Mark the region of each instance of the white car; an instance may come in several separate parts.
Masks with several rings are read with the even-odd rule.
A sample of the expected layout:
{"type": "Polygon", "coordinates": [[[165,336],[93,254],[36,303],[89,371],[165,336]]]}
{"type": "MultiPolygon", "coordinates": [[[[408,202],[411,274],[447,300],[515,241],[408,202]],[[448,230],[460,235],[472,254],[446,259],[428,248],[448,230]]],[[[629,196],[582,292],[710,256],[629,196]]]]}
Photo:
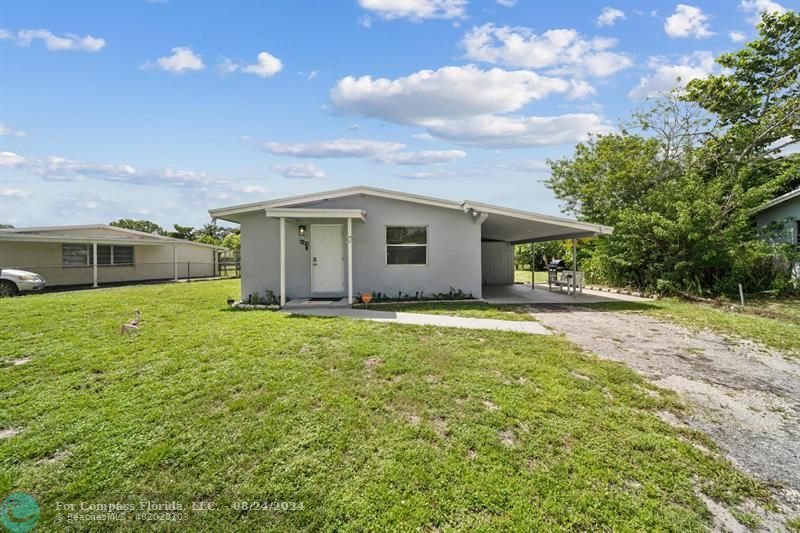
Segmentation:
{"type": "Polygon", "coordinates": [[[26,271],[14,269],[0,269],[0,297],[13,296],[21,292],[38,291],[43,289],[46,285],[44,278],[38,274],[26,271]]]}

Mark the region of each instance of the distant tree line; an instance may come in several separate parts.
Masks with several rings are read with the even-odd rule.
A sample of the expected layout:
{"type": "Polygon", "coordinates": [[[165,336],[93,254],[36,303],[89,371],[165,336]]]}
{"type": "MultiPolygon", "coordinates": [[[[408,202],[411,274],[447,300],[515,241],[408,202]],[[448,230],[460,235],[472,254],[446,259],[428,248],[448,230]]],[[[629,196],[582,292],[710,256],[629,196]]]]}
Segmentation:
{"type": "Polygon", "coordinates": [[[148,220],[120,219],[110,223],[110,225],[122,228],[139,231],[155,235],[159,235],[196,242],[221,246],[238,251],[240,247],[240,230],[236,228],[227,228],[210,222],[199,228],[174,224],[172,231],[166,230],[156,223],[148,220]]]}

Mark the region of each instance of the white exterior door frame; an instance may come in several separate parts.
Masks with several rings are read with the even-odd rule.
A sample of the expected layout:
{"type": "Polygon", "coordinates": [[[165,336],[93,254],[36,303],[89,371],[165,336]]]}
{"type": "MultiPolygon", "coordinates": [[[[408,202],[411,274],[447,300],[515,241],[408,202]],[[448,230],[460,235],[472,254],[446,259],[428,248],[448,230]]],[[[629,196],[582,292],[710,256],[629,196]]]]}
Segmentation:
{"type": "Polygon", "coordinates": [[[344,276],[344,247],[345,241],[342,224],[310,224],[310,246],[311,250],[310,259],[310,285],[311,293],[342,293],[346,291],[344,276]],[[337,235],[338,246],[326,249],[326,244],[331,244],[328,240],[333,235],[337,235]],[[319,264],[327,262],[327,269],[317,268],[319,264]],[[321,242],[320,235],[326,235],[321,242]],[[333,232],[328,230],[336,228],[333,232]],[[315,236],[315,229],[318,234],[315,236]]]}

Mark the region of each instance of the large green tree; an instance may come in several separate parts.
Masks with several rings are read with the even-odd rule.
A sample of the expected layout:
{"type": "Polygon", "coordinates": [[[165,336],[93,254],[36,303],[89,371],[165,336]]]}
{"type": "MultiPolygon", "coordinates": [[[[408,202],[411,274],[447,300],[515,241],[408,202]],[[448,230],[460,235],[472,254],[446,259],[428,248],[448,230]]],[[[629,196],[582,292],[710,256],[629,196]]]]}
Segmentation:
{"type": "Polygon", "coordinates": [[[580,267],[611,283],[657,289],[718,293],[733,292],[740,282],[750,291],[779,287],[787,280],[781,262],[774,259],[792,252],[759,240],[752,218],[752,210],[800,182],[800,164],[797,156],[786,156],[782,149],[798,141],[798,81],[800,18],[795,12],[782,15],[766,15],[760,25],[760,38],[738,52],[718,58],[724,73],[690,83],[686,92],[658,100],[651,109],[635,114],[634,119],[618,133],[597,137],[578,145],[573,157],[550,162],[552,171],[548,184],[567,209],[584,220],[615,226],[614,236],[598,241],[590,258],[580,267]]]}

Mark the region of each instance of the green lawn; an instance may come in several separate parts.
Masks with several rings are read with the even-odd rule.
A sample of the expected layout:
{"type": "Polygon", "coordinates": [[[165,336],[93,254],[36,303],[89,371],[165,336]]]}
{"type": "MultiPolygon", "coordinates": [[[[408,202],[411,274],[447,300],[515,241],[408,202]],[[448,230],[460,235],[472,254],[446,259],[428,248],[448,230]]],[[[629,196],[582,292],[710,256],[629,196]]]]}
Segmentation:
{"type": "MultiPolygon", "coordinates": [[[[560,336],[537,336],[506,332],[425,328],[334,318],[295,317],[269,311],[229,311],[224,301],[238,293],[238,280],[50,294],[0,300],[0,359],[0,429],[21,429],[16,436],[0,439],[0,495],[19,490],[35,495],[42,507],[41,530],[56,530],[56,502],[117,503],[147,498],[163,501],[214,501],[214,511],[187,511],[180,528],[193,531],[322,530],[648,530],[701,531],[709,524],[709,514],[695,493],[697,487],[716,500],[732,504],[744,498],[768,499],[767,489],[736,471],[715,453],[715,445],[700,434],[672,428],[655,416],[656,411],[682,409],[673,393],[657,390],[624,366],[587,356],[560,336]],[[145,321],[136,339],[120,338],[117,328],[139,308],[145,321]],[[239,510],[239,501],[294,502],[296,510],[239,510]]],[[[81,530],[136,529],[137,523],[78,523],[81,530]]]]}
{"type": "MultiPolygon", "coordinates": [[[[531,271],[524,271],[516,270],[515,273],[515,282],[521,282],[530,283],[531,279],[531,271]]],[[[535,277],[536,283],[547,283],[547,272],[543,271],[535,271],[535,277]]]]}
{"type": "Polygon", "coordinates": [[[730,307],[720,307],[668,298],[640,304],[636,303],[620,302],[597,304],[590,304],[589,307],[620,311],[643,312],[649,315],[669,320],[694,329],[708,329],[729,337],[751,339],[792,356],[800,356],[800,320],[797,316],[800,300],[786,300],[779,302],[765,302],[754,304],[772,310],[772,316],[764,316],[734,310],[730,307]]]}

